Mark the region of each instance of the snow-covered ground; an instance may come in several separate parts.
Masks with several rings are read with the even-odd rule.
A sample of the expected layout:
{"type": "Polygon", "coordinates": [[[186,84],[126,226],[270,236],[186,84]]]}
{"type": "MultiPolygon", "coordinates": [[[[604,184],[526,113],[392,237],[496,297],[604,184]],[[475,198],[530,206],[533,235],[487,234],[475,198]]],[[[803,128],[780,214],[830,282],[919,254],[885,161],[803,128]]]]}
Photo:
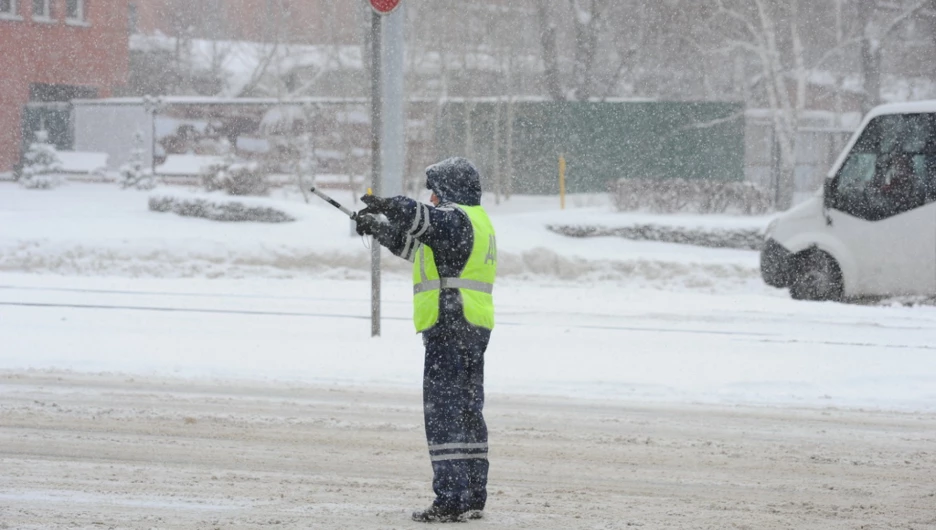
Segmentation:
{"type": "MultiPolygon", "coordinates": [[[[350,221],[331,206],[313,195],[306,206],[297,195],[280,190],[273,195],[299,222],[276,224],[250,223],[221,223],[147,211],[147,192],[121,191],[112,186],[72,184],[43,195],[7,183],[0,185],[0,252],[0,270],[73,275],[163,277],[193,277],[340,278],[369,276],[370,253],[357,235],[352,235],[350,221]]],[[[665,217],[614,213],[603,196],[570,197],[567,210],[559,210],[558,198],[517,197],[498,205],[488,204],[497,227],[500,254],[499,273],[502,278],[542,278],[569,280],[615,280],[630,284],[711,286],[713,291],[760,286],[755,252],[705,249],[682,245],[635,242],[617,238],[586,240],[572,239],[545,231],[545,224],[626,224],[654,222],[705,227],[765,226],[768,218],[710,217],[697,216],[665,217]]],[[[387,254],[386,266],[405,278],[409,266],[387,254]]],[[[349,192],[334,192],[335,199],[351,207],[354,201],[349,192]]]]}
{"type": "MultiPolygon", "coordinates": [[[[380,338],[370,338],[369,253],[341,213],[313,196],[310,205],[280,190],[270,197],[300,219],[290,224],[224,223],[147,211],[147,192],[121,191],[108,184],[73,184],[51,191],[24,190],[11,183],[0,187],[0,370],[45,369],[391,386],[419,390],[421,373],[421,343],[411,330],[408,265],[384,253],[383,328],[380,338]]],[[[615,213],[602,196],[572,196],[563,211],[554,197],[517,197],[488,207],[498,232],[500,276],[496,293],[498,324],[487,358],[488,392],[649,401],[862,407],[909,410],[936,410],[936,309],[930,307],[868,306],[796,302],[759,281],[757,253],[608,238],[570,239],[545,230],[547,223],[623,226],[644,223],[713,228],[763,226],[769,219],[726,216],[662,216],[615,213]]],[[[336,200],[352,205],[348,192],[334,192],[336,200]]]]}
{"type": "MultiPolygon", "coordinates": [[[[309,205],[281,190],[256,204],[272,204],[299,220],[289,223],[225,223],[147,211],[147,193],[117,190],[114,184],[72,184],[50,191],[33,191],[0,182],[0,528],[43,529],[339,528],[354,530],[425,527],[409,520],[409,510],[427,507],[433,495],[421,411],[422,344],[411,325],[411,287],[406,264],[384,253],[381,336],[371,338],[369,252],[338,211],[315,198],[309,205]]],[[[488,207],[498,232],[500,272],[495,294],[498,323],[486,356],[486,416],[491,439],[489,495],[484,518],[471,527],[564,530],[571,528],[932,528],[936,410],[936,307],[797,302],[760,282],[757,253],[611,238],[570,239],[546,230],[547,224],[620,226],[647,224],[715,229],[764,227],[769,218],[662,216],[615,213],[602,196],[573,196],[561,211],[556,197],[517,197],[488,207]]],[[[348,193],[335,193],[336,199],[352,205],[348,193]]]]}

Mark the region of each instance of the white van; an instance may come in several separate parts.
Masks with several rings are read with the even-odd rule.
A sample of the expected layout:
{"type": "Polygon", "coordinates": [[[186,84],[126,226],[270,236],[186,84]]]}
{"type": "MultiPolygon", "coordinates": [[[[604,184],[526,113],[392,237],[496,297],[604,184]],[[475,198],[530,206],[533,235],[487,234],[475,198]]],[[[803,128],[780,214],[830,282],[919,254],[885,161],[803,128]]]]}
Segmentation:
{"type": "Polygon", "coordinates": [[[761,272],[765,283],[777,287],[789,287],[793,299],[819,300],[896,295],[936,295],[936,104],[935,100],[878,106],[867,115],[830,171],[820,193],[778,216],[767,226],[765,246],[761,254],[761,272]]]}

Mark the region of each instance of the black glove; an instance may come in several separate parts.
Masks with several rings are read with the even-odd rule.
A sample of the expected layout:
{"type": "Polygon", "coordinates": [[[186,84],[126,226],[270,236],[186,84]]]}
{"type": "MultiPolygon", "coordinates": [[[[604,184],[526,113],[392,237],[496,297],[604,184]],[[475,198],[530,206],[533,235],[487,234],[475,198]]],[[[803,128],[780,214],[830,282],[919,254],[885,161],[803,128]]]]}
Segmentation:
{"type": "Polygon", "coordinates": [[[361,199],[361,201],[368,206],[359,213],[366,214],[386,214],[394,209],[393,199],[389,198],[384,198],[373,195],[364,195],[361,199]]]}
{"type": "Polygon", "coordinates": [[[356,226],[355,228],[357,233],[362,236],[367,235],[374,235],[381,223],[375,215],[364,213],[366,209],[360,212],[355,216],[356,226]]]}

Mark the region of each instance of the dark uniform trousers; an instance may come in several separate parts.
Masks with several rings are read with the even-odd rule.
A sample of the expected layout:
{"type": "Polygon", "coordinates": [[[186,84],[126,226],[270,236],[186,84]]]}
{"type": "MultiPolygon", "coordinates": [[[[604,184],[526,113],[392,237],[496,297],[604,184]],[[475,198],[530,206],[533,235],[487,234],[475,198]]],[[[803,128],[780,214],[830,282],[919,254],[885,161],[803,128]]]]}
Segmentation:
{"type": "Polygon", "coordinates": [[[484,354],[491,336],[491,331],[462,322],[444,324],[440,323],[423,333],[425,356],[423,395],[426,432],[433,472],[433,487],[436,497],[434,504],[448,510],[459,511],[483,509],[486,501],[488,467],[487,450],[488,432],[482,413],[484,402],[483,374],[484,368],[484,354]]]}

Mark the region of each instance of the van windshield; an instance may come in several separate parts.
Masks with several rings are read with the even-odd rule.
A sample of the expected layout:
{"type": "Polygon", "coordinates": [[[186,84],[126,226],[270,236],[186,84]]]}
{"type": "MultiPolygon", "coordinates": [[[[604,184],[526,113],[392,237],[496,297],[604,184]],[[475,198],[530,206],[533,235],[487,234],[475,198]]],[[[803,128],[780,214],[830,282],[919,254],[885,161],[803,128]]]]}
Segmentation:
{"type": "Polygon", "coordinates": [[[865,220],[878,220],[902,213],[936,200],[936,119],[933,114],[902,114],[881,116],[871,120],[855,144],[835,178],[830,206],[865,220]]]}

